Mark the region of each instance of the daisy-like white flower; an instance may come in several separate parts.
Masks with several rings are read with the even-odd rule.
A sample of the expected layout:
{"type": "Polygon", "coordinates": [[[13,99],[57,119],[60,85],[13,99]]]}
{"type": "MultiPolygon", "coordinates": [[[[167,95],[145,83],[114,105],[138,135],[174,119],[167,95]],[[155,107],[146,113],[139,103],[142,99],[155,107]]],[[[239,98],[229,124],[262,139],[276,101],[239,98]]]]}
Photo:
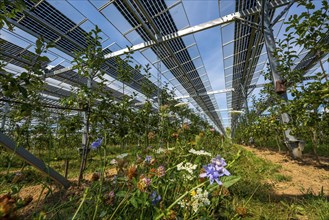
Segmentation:
{"type": "Polygon", "coordinates": [[[185,170],[191,174],[193,174],[193,172],[197,167],[198,166],[189,162],[186,162],[185,165],[183,161],[182,163],[181,163],[177,165],[177,169],[178,171],[183,170],[185,170]]]}
{"type": "Polygon", "coordinates": [[[200,155],[198,156],[202,155],[211,156],[211,153],[207,152],[203,150],[200,150],[198,151],[192,148],[193,149],[188,150],[190,151],[188,152],[196,155],[200,155]]]}

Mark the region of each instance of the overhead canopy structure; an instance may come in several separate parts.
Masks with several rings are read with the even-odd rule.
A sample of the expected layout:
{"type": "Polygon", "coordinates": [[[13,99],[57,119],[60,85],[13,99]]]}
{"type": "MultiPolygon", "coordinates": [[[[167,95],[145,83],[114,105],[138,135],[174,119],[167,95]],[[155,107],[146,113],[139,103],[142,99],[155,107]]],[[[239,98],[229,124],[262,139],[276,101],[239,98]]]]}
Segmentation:
{"type": "MultiPolygon", "coordinates": [[[[109,81],[108,88],[117,99],[121,99],[123,95],[122,90],[123,85],[118,76],[115,56],[124,56],[124,52],[131,51],[139,51],[133,54],[134,64],[143,64],[150,63],[153,67],[152,78],[148,78],[141,72],[135,71],[133,78],[130,82],[126,82],[125,94],[138,94],[135,102],[143,102],[146,98],[141,86],[146,82],[153,91],[151,97],[156,97],[164,83],[169,83],[170,88],[175,88],[177,96],[188,100],[195,109],[206,116],[210,123],[223,133],[225,133],[224,127],[235,127],[238,121],[239,114],[220,113],[218,103],[224,103],[215,97],[216,91],[226,91],[226,105],[221,107],[235,111],[240,111],[247,103],[247,96],[256,86],[261,72],[264,68],[268,58],[263,33],[264,11],[260,0],[247,0],[221,1],[216,2],[219,13],[215,19],[200,22],[196,25],[191,25],[189,20],[193,15],[189,15],[187,3],[181,0],[173,1],[126,0],[78,1],[51,1],[43,0],[37,1],[25,0],[27,8],[14,18],[9,20],[16,27],[14,31],[9,31],[7,27],[1,29],[1,60],[7,62],[6,71],[13,74],[19,74],[23,67],[31,64],[24,58],[26,55],[34,57],[35,39],[41,36],[47,41],[55,43],[55,48],[51,48],[46,55],[51,61],[44,63],[47,84],[42,95],[49,101],[56,105],[59,98],[69,96],[77,85],[86,84],[87,79],[81,76],[70,68],[74,53],[87,47],[86,34],[97,25],[102,29],[101,36],[104,56],[108,59],[101,68],[107,73],[106,77],[109,81]],[[214,28],[221,34],[218,39],[221,43],[222,54],[215,61],[223,64],[214,75],[225,82],[225,88],[218,88],[211,78],[204,61],[207,57],[207,51],[200,52],[199,41],[195,38],[195,34],[209,29],[214,28]]],[[[290,0],[271,0],[269,5],[274,34],[279,37],[285,19],[294,1],[290,0]]],[[[313,70],[318,60],[328,55],[322,53],[320,57],[301,48],[295,67],[307,70],[313,70]]],[[[320,40],[328,41],[328,37],[320,40]]]]}

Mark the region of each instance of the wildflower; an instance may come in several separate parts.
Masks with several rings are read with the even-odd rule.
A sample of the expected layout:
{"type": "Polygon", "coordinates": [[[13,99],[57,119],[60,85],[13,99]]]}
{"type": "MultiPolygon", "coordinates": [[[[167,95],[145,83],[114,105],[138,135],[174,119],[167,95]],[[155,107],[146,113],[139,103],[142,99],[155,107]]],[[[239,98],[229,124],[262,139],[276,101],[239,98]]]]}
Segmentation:
{"type": "Polygon", "coordinates": [[[155,138],[155,133],[153,132],[149,132],[148,135],[148,139],[151,140],[155,138]]]}
{"type": "Polygon", "coordinates": [[[200,209],[200,208],[205,206],[210,205],[210,201],[208,198],[209,193],[205,190],[204,191],[200,188],[196,188],[198,189],[194,190],[190,193],[191,197],[191,199],[189,200],[187,199],[179,201],[178,203],[182,208],[191,207],[195,213],[196,212],[200,209]]]}
{"type": "Polygon", "coordinates": [[[121,154],[115,157],[118,159],[122,159],[126,157],[127,155],[128,157],[128,153],[125,153],[121,154]]]}
{"type": "Polygon", "coordinates": [[[205,189],[203,192],[201,188],[197,188],[196,193],[191,199],[191,205],[194,212],[197,212],[199,209],[200,208],[204,206],[210,205],[210,200],[208,198],[208,193],[205,189]]]}
{"type": "Polygon", "coordinates": [[[224,168],[227,164],[224,159],[225,158],[221,158],[218,154],[217,157],[212,159],[211,161],[213,165],[214,165],[216,170],[219,172],[220,176],[226,175],[227,176],[231,175],[230,174],[230,172],[225,168],[224,168]]]}
{"type": "Polygon", "coordinates": [[[112,205],[114,203],[115,195],[114,191],[113,190],[109,192],[105,197],[105,203],[108,205],[112,205]]]}
{"type": "Polygon", "coordinates": [[[99,138],[97,140],[92,143],[90,147],[91,147],[91,149],[95,150],[100,147],[101,143],[102,145],[102,140],[103,139],[99,138]]]}
{"type": "Polygon", "coordinates": [[[190,126],[189,128],[189,124],[185,123],[182,125],[182,129],[185,130],[189,130],[190,126]]]}
{"type": "Polygon", "coordinates": [[[202,155],[211,156],[211,154],[210,153],[203,150],[200,150],[198,151],[192,148],[192,149],[189,150],[190,153],[197,155],[202,155]]]}
{"type": "Polygon", "coordinates": [[[147,178],[146,177],[142,175],[139,180],[137,184],[138,189],[143,192],[145,192],[146,188],[151,184],[151,179],[147,178]]]}
{"type": "Polygon", "coordinates": [[[214,165],[213,164],[209,164],[206,166],[204,166],[205,173],[200,174],[200,177],[205,178],[203,177],[208,177],[210,180],[210,184],[214,184],[213,183],[215,180],[219,185],[223,185],[222,184],[219,179],[220,175],[219,174],[216,170],[214,165]]]}
{"type": "Polygon", "coordinates": [[[114,176],[115,176],[119,173],[118,172],[117,168],[112,168],[110,169],[106,172],[108,176],[111,176],[109,177],[114,176]]]}
{"type": "Polygon", "coordinates": [[[177,169],[178,171],[181,170],[185,170],[191,174],[193,174],[193,172],[197,167],[197,165],[195,165],[189,162],[186,162],[185,165],[183,163],[183,162],[177,165],[177,169]]]}
{"type": "Polygon", "coordinates": [[[179,137],[179,134],[175,132],[176,133],[174,133],[170,136],[176,139],[179,137]]]}
{"type": "Polygon", "coordinates": [[[161,201],[161,196],[155,191],[153,191],[150,197],[151,199],[152,204],[155,205],[159,202],[161,201]]]}
{"type": "Polygon", "coordinates": [[[110,162],[110,164],[115,165],[118,163],[116,159],[112,159],[110,162]]]}
{"type": "Polygon", "coordinates": [[[137,166],[135,165],[131,165],[128,169],[127,175],[130,180],[137,175],[137,166]]]}
{"type": "Polygon", "coordinates": [[[109,196],[111,197],[115,197],[115,194],[113,190],[111,192],[110,190],[109,196]]]}
{"type": "Polygon", "coordinates": [[[210,180],[210,182],[212,185],[215,180],[219,185],[222,185],[222,182],[218,178],[225,175],[228,176],[230,175],[229,171],[225,168],[223,167],[227,165],[224,159],[219,156],[216,157],[211,160],[212,163],[208,164],[208,165],[203,167],[205,171],[205,173],[201,173],[200,176],[202,178],[208,177],[210,180]]]}
{"type": "Polygon", "coordinates": [[[159,166],[161,167],[158,167],[156,171],[156,175],[157,177],[161,177],[165,175],[166,171],[164,166],[159,166]]]}
{"type": "Polygon", "coordinates": [[[145,161],[145,162],[150,163],[152,159],[152,156],[146,156],[145,161]]]}
{"type": "Polygon", "coordinates": [[[157,154],[165,153],[166,151],[166,150],[160,147],[159,149],[156,149],[153,151],[157,154]]]}
{"type": "Polygon", "coordinates": [[[182,207],[180,208],[185,208],[185,207],[189,206],[189,202],[185,199],[181,200],[176,204],[178,204],[182,207]]]}
{"type": "Polygon", "coordinates": [[[193,175],[192,177],[194,171],[197,167],[198,166],[191,163],[187,162],[184,164],[182,163],[184,162],[181,163],[177,165],[177,169],[178,171],[183,170],[187,171],[189,173],[185,173],[184,172],[183,177],[188,180],[192,180],[193,179],[193,175]]]}

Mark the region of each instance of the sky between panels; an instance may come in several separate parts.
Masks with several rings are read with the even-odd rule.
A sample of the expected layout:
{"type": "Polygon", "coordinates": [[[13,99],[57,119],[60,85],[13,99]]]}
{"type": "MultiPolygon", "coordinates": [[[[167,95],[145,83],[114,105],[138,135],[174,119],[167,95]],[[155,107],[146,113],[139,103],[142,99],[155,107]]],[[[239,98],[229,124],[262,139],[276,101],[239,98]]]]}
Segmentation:
{"type": "MultiPolygon", "coordinates": [[[[174,55],[180,53],[184,50],[193,64],[193,69],[185,74],[192,74],[188,80],[177,74],[166,59],[156,54],[152,47],[137,51],[133,55],[135,64],[151,64],[151,70],[152,76],[150,80],[156,85],[160,87],[169,82],[169,88],[175,88],[176,96],[185,96],[194,91],[189,88],[190,83],[194,87],[197,83],[203,86],[202,91],[210,92],[215,90],[230,89],[233,85],[234,52],[236,23],[232,22],[218,27],[211,28],[197,33],[182,37],[184,48],[174,51],[174,55]],[[159,72],[161,77],[159,83],[159,72]]],[[[119,10],[120,5],[107,0],[62,0],[58,1],[48,0],[47,3],[54,7],[78,26],[87,32],[91,31],[97,24],[102,31],[101,35],[103,48],[113,52],[134,45],[145,42],[145,39],[138,30],[140,24],[133,25],[135,21],[129,20],[129,14],[123,10],[119,10]]],[[[161,11],[168,11],[177,30],[180,30],[207,22],[236,11],[236,2],[232,0],[224,0],[220,1],[214,0],[203,1],[199,0],[185,0],[181,1],[165,1],[165,7],[161,11]]],[[[224,127],[231,127],[231,115],[229,111],[238,97],[231,92],[207,95],[207,99],[186,98],[181,101],[190,103],[190,107],[210,121],[219,120],[224,127]]],[[[17,27],[12,33],[4,27],[1,31],[1,38],[33,53],[36,37],[17,27]]],[[[250,85],[262,84],[266,81],[259,75],[267,63],[267,54],[263,45],[257,57],[253,71],[250,71],[250,85]]],[[[72,57],[59,49],[53,48],[46,54],[50,59],[49,68],[58,66],[65,67],[71,66],[72,57]]],[[[285,27],[283,22],[291,13],[300,13],[300,10],[295,3],[273,28],[275,36],[282,39],[285,27]]],[[[47,83],[57,88],[69,91],[72,89],[72,85],[56,78],[47,78],[47,83]]],[[[122,84],[113,77],[108,75],[108,86],[114,90],[122,91],[122,84]]],[[[137,100],[141,102],[145,101],[146,97],[137,91],[137,87],[133,86],[124,90],[131,94],[134,92],[138,94],[137,100]]],[[[20,73],[23,69],[10,63],[6,69],[13,73],[20,73]]],[[[151,0],[153,7],[163,7],[159,2],[151,0]]],[[[274,13],[274,18],[282,11],[284,7],[277,9],[274,13]]],[[[161,33],[173,31],[164,26],[161,33]]],[[[258,95],[259,88],[254,88],[252,94],[258,95]]],[[[301,48],[297,48],[301,55],[306,52],[301,48]]],[[[57,14],[49,13],[49,19],[57,14]]],[[[315,1],[317,6],[321,5],[321,1],[315,1]]],[[[161,15],[154,14],[154,20],[161,15]]],[[[147,9],[152,14],[152,6],[147,9]]],[[[218,124],[214,124],[218,129],[218,124]]]]}

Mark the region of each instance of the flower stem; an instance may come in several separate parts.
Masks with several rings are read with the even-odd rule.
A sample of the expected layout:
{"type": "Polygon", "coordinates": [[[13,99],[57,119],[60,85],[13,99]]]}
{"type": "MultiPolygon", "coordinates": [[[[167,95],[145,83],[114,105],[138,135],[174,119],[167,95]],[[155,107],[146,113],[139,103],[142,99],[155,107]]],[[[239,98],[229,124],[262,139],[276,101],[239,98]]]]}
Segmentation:
{"type": "Polygon", "coordinates": [[[76,217],[82,206],[85,201],[89,191],[89,188],[87,188],[84,193],[83,199],[82,200],[80,204],[79,205],[79,206],[74,215],[72,218],[72,220],[74,220],[76,217]]]}
{"type": "MultiPolygon", "coordinates": [[[[166,212],[170,211],[171,208],[175,205],[181,200],[188,194],[198,188],[202,186],[207,182],[209,181],[206,181],[196,186],[190,190],[185,192],[185,193],[173,202],[166,210],[166,212]]],[[[164,216],[164,213],[162,213],[158,216],[157,216],[156,220],[157,220],[164,216]]]]}

